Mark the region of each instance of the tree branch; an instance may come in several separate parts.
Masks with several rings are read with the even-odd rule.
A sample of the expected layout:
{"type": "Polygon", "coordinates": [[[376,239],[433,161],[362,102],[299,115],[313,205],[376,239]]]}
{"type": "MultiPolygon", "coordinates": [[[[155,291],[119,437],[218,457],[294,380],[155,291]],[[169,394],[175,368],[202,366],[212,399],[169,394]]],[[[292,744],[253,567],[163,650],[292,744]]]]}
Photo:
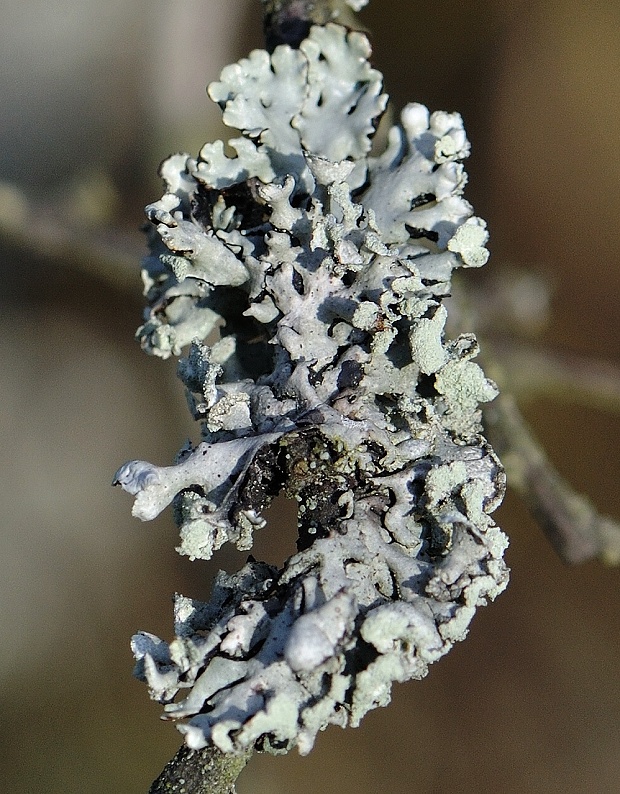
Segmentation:
{"type": "Polygon", "coordinates": [[[323,25],[333,20],[337,20],[340,24],[344,24],[358,28],[354,16],[349,9],[336,0],[261,0],[264,7],[264,18],[263,23],[266,48],[270,53],[280,44],[287,44],[295,49],[306,38],[312,25],[317,24],[323,25]]]}
{"type": "Polygon", "coordinates": [[[200,750],[192,750],[184,744],[172,759],[168,762],[160,775],[154,782],[149,790],[149,794],[230,794],[235,794],[235,782],[252,755],[252,750],[240,755],[225,755],[212,745],[200,750]]]}
{"type": "Polygon", "coordinates": [[[547,457],[519,410],[514,398],[509,393],[501,393],[499,397],[484,409],[485,426],[492,444],[506,469],[510,485],[518,491],[561,559],[568,564],[577,564],[596,557],[609,564],[620,564],[620,525],[612,519],[599,513],[586,497],[576,492],[561,476],[547,457]]]}
{"type": "Polygon", "coordinates": [[[71,269],[102,279],[118,289],[134,290],[136,285],[136,264],[142,253],[141,249],[133,251],[129,238],[109,240],[92,229],[72,225],[66,217],[56,212],[48,205],[38,205],[30,201],[20,189],[12,184],[0,183],[0,242],[57,264],[64,269],[71,269]]]}
{"type": "Polygon", "coordinates": [[[616,414],[620,412],[620,368],[610,362],[600,361],[581,356],[555,352],[513,339],[495,340],[486,338],[483,346],[486,361],[491,347],[493,360],[503,363],[501,379],[503,388],[521,400],[528,400],[542,396],[564,403],[575,404],[616,414]]]}

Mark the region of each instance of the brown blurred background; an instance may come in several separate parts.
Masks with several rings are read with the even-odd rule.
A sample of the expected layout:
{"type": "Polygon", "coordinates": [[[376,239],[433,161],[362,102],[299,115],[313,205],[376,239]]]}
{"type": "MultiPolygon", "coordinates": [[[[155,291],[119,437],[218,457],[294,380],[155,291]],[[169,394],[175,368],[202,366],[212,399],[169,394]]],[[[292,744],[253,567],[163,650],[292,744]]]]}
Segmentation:
{"type": "MultiPolygon", "coordinates": [[[[0,33],[0,179],[19,184],[30,198],[73,213],[75,221],[137,254],[132,286],[99,273],[87,260],[78,270],[8,245],[0,252],[0,434],[2,521],[0,529],[0,790],[7,793],[140,794],[181,743],[172,724],[158,722],[160,708],[131,676],[130,635],[139,628],[170,638],[172,592],[207,598],[216,568],[237,569],[244,556],[225,549],[212,564],[191,563],[175,554],[176,532],[169,512],[150,525],[130,519],[130,499],[108,486],[116,467],[134,457],[167,464],[191,429],[173,363],[148,359],[131,339],[141,313],[139,270],[141,207],[161,194],[155,166],[177,148],[195,152],[200,144],[223,134],[203,88],[225,65],[261,43],[258,0],[27,0],[4,0],[0,33]]],[[[620,5],[610,0],[433,1],[373,0],[363,16],[396,108],[411,100],[463,114],[473,149],[468,197],[490,226],[493,257],[488,268],[523,265],[547,276],[554,287],[553,320],[542,340],[553,349],[594,355],[618,364],[620,264],[616,239],[620,194],[620,5]]],[[[239,794],[373,794],[377,792],[620,792],[620,572],[592,563],[573,569],[562,566],[516,498],[510,495],[496,517],[511,538],[512,581],[506,593],[476,617],[468,639],[432,668],[427,680],[394,687],[394,703],[369,715],[359,730],[328,729],[310,756],[255,757],[238,784],[239,794]]],[[[620,418],[541,400],[525,410],[562,473],[604,511],[620,519],[620,418]]],[[[290,517],[273,510],[258,553],[278,562],[293,550],[290,517]]],[[[0,193],[0,212],[14,211],[6,194],[0,193]]]]}

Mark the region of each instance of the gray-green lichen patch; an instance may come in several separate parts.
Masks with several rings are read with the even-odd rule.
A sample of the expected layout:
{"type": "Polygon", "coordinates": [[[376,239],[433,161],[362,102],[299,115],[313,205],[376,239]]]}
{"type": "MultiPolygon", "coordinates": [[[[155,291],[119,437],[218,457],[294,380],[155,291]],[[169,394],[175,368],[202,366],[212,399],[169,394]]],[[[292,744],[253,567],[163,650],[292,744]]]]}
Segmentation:
{"type": "Polygon", "coordinates": [[[259,50],[224,71],[209,93],[221,105],[225,122],[243,131],[228,156],[221,142],[205,145],[196,159],[176,154],[162,165],[166,194],[146,210],[152,225],[143,279],[149,308],[139,335],[144,349],[164,358],[188,350],[178,365],[190,409],[201,427],[202,441],[167,468],[136,460],[120,468],[114,480],[135,496],[134,515],[148,521],[172,502],[181,537],[180,553],[207,559],[227,541],[250,550],[254,531],[266,525],[262,513],[278,492],[298,501],[298,548],[280,569],[252,560],[235,575],[219,574],[209,604],[177,596],[174,640],[169,644],[143,632],[133,639],[137,671],[195,749],[210,743],[231,754],[254,745],[276,752],[296,746],[305,754],[327,724],[357,725],[368,710],[389,702],[392,682],[420,677],[465,634],[476,609],[505,589],[508,573],[502,557],[508,541],[490,517],[504,493],[504,472],[481,432],[479,404],[496,396],[496,388],[474,360],[478,347],[472,334],[444,338],[452,269],[485,264],[487,229],[462,196],[467,177],[460,161],[470,152],[460,116],[408,104],[380,156],[369,156],[372,133],[385,106],[380,74],[369,66],[366,37],[331,24],[313,28],[298,50],[282,45],[271,54],[259,50]],[[204,342],[219,328],[220,341],[204,342]]]}

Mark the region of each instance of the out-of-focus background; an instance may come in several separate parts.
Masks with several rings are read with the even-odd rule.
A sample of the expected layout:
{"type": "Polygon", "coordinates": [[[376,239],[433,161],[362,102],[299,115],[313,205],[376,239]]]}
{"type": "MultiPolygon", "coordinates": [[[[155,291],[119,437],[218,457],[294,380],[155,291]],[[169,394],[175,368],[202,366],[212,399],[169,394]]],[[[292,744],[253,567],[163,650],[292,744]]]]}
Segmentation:
{"type": "MultiPolygon", "coordinates": [[[[169,512],[149,525],[130,518],[130,499],[108,486],[118,465],[135,457],[167,464],[191,429],[173,363],[147,359],[132,338],[141,316],[139,265],[142,207],[161,195],[156,164],[174,150],[192,151],[223,133],[204,88],[225,65],[261,43],[259,0],[4,0],[0,33],[0,180],[20,186],[30,202],[70,214],[77,227],[135,255],[135,272],[115,279],[99,270],[95,257],[68,265],[7,242],[0,251],[0,710],[0,789],[7,794],[135,794],[145,791],[181,742],[172,724],[159,722],[160,708],[131,676],[130,635],[140,628],[170,638],[173,591],[207,599],[215,569],[237,569],[244,556],[222,549],[212,564],[191,562],[175,554],[176,532],[169,512]]],[[[493,256],[488,267],[525,266],[545,275],[553,286],[552,321],[542,340],[556,350],[589,354],[620,365],[620,265],[617,239],[620,204],[620,7],[615,0],[432,0],[426,3],[374,0],[360,18],[372,32],[375,56],[397,109],[410,99],[463,114],[473,149],[468,197],[490,226],[493,256]]],[[[239,794],[422,792],[612,792],[620,790],[620,572],[594,563],[572,569],[562,566],[516,498],[510,495],[496,517],[511,538],[512,581],[506,593],[476,616],[469,638],[433,667],[427,679],[394,687],[392,705],[369,715],[358,730],[328,729],[310,756],[255,757],[238,783],[239,794]]],[[[525,410],[562,473],[604,511],[620,519],[620,417],[541,400],[525,410]]],[[[291,517],[274,509],[259,552],[276,562],[292,552],[291,517]]],[[[48,215],[32,211],[5,185],[0,191],[0,215],[26,218],[35,237],[48,215]]]]}

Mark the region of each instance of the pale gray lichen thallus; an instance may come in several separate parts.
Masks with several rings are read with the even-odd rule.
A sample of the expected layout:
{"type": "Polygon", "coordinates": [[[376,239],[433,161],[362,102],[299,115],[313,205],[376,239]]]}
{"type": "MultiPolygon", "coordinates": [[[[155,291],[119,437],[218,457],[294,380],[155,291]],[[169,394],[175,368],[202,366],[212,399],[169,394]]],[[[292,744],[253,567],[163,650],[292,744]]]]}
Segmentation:
{"type": "Polygon", "coordinates": [[[145,632],[133,638],[137,672],[194,749],[212,743],[227,753],[254,746],[278,752],[295,746],[308,753],[318,731],[331,724],[356,726],[368,710],[389,702],[392,682],[420,677],[465,634],[476,609],[503,591],[509,576],[502,558],[508,541],[490,517],[504,492],[503,470],[481,431],[479,404],[495,397],[496,389],[474,360],[479,349],[472,333],[446,340],[447,297],[454,268],[482,266],[488,258],[486,228],[462,195],[467,178],[461,162],[470,152],[460,116],[408,104],[378,157],[370,154],[371,138],[387,102],[380,75],[369,63],[370,47],[364,35],[332,24],[314,27],[298,49],[280,45],[272,54],[259,50],[225,69],[208,93],[222,108],[224,122],[242,132],[230,141],[231,157],[220,142],[204,145],[197,158],[176,154],[161,165],[166,194],[148,207],[150,252],[143,273],[148,310],[138,334],[144,350],[164,358],[187,351],[178,368],[202,441],[183,450],[168,468],[135,461],[118,470],[116,481],[136,497],[133,514],[148,521],[172,502],[181,538],[179,551],[193,558],[208,558],[227,541],[249,551],[255,531],[264,531],[263,511],[278,492],[298,501],[299,540],[281,570],[251,559],[237,574],[219,573],[208,604],[177,596],[174,640],[169,644],[145,632]]]}

